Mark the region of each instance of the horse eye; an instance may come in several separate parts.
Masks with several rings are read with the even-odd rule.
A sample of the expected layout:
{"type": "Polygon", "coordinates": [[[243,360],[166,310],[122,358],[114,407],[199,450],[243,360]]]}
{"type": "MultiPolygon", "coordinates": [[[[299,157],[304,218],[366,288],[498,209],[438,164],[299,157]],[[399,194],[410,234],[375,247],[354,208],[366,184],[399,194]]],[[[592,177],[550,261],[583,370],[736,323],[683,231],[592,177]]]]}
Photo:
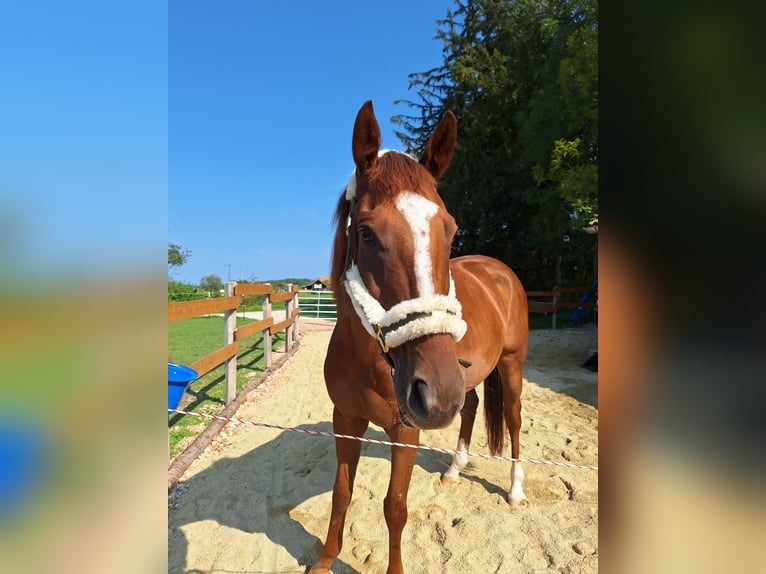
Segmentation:
{"type": "Polygon", "coordinates": [[[374,235],[370,229],[366,227],[359,227],[359,235],[362,241],[366,242],[370,242],[374,240],[374,235]]]}

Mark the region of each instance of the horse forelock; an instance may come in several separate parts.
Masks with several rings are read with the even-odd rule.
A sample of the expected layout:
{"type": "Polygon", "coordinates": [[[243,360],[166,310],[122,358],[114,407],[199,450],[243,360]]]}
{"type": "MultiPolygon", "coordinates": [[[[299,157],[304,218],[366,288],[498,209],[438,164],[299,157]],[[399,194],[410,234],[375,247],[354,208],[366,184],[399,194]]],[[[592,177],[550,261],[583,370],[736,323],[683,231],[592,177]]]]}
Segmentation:
{"type": "MultiPolygon", "coordinates": [[[[357,173],[355,168],[351,175],[347,184],[344,190],[345,198],[350,201],[352,198],[356,197],[357,181],[357,173]]],[[[385,149],[379,150],[378,155],[379,158],[386,154],[391,153],[401,153],[394,150],[385,149]]]]}
{"type": "Polygon", "coordinates": [[[356,169],[351,175],[348,183],[344,189],[345,200],[349,200],[360,195],[358,187],[361,183],[363,187],[362,194],[369,196],[372,205],[391,200],[399,193],[405,190],[426,195],[435,190],[436,182],[431,174],[415,160],[407,154],[392,150],[381,150],[378,155],[378,159],[366,168],[363,178],[359,178],[356,169]]]}

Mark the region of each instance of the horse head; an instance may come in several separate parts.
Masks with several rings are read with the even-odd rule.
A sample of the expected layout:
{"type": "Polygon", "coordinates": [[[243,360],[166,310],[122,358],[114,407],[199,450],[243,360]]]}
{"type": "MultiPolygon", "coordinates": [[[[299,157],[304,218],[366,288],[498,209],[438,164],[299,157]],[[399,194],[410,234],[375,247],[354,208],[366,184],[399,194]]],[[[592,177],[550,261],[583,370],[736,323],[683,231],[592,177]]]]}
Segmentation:
{"type": "Polygon", "coordinates": [[[380,151],[380,130],[370,101],[360,108],[353,130],[352,151],[356,168],[345,190],[346,210],[346,255],[341,282],[363,327],[377,341],[384,356],[392,367],[394,388],[401,420],[406,425],[425,429],[446,427],[463,405],[466,389],[455,346],[466,331],[449,266],[451,244],[458,227],[436,191],[436,184],[446,170],[453,155],[457,130],[455,116],[449,111],[434,130],[419,161],[399,152],[380,151]]]}

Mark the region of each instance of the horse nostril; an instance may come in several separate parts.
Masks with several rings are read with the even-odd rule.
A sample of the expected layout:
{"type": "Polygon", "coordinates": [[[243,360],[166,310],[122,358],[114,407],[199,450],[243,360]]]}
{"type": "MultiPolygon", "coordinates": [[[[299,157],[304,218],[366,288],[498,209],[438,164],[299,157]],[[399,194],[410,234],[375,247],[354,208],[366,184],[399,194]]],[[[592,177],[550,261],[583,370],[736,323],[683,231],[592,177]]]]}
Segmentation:
{"type": "Polygon", "coordinates": [[[429,396],[429,391],[427,383],[425,381],[417,379],[413,382],[409,399],[409,405],[411,410],[417,417],[422,418],[427,417],[433,405],[433,398],[429,396]]]}

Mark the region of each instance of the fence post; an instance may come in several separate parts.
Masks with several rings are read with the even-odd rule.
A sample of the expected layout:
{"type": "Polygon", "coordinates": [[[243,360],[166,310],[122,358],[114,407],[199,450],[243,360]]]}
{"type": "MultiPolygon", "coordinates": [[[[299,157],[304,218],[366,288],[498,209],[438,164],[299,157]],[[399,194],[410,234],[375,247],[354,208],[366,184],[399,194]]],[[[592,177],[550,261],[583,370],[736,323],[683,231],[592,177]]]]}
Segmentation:
{"type": "MultiPolygon", "coordinates": [[[[285,330],[285,347],[286,353],[290,351],[292,347],[293,340],[294,324],[289,326],[285,330]]],[[[290,320],[293,306],[293,300],[292,298],[286,301],[285,310],[285,318],[290,320]]],[[[292,284],[287,284],[287,290],[289,293],[292,289],[292,284]]]]}
{"type": "Polygon", "coordinates": [[[557,326],[557,318],[559,286],[553,288],[553,296],[552,300],[553,304],[552,323],[552,329],[556,330],[557,326]]]}
{"type": "MultiPolygon", "coordinates": [[[[225,361],[226,405],[230,404],[236,396],[236,363],[237,359],[236,354],[225,361]]],[[[224,345],[228,345],[234,342],[235,338],[236,324],[236,308],[224,311],[224,345]]],[[[236,282],[227,282],[225,286],[225,296],[229,297],[235,295],[236,287],[236,282]]]]}
{"type": "MultiPolygon", "coordinates": [[[[271,360],[272,340],[270,328],[268,328],[263,332],[264,350],[264,370],[269,368],[271,365],[271,360]]],[[[270,294],[267,294],[262,296],[263,320],[272,317],[270,294]]]]}
{"type": "MultiPolygon", "coordinates": [[[[293,310],[300,310],[300,305],[299,301],[298,288],[296,285],[293,289],[293,310]]],[[[293,339],[294,342],[297,341],[300,329],[299,328],[299,321],[300,315],[296,315],[294,324],[293,339]]]]}

